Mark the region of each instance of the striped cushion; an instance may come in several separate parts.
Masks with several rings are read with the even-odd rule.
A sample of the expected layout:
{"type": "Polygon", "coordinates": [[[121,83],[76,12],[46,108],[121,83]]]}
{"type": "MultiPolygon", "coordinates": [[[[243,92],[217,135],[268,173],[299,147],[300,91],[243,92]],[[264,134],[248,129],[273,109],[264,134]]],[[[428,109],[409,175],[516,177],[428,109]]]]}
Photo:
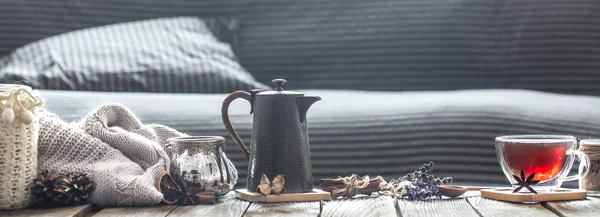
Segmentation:
{"type": "MultiPolygon", "coordinates": [[[[335,177],[357,173],[361,175],[382,175],[388,179],[397,178],[415,169],[422,164],[432,160],[437,164],[433,174],[440,176],[453,176],[458,183],[509,186],[507,181],[499,166],[495,153],[494,136],[510,134],[571,134],[581,138],[600,137],[600,98],[596,97],[553,94],[519,90],[436,91],[424,92],[382,92],[307,90],[306,95],[317,95],[323,98],[311,107],[307,116],[315,185],[324,177],[335,177]]],[[[161,123],[193,135],[220,135],[227,139],[226,153],[233,161],[240,173],[240,186],[244,186],[248,163],[241,151],[234,145],[223,126],[219,111],[226,94],[189,94],[103,93],[50,91],[41,91],[47,102],[46,108],[68,121],[77,120],[102,103],[113,102],[123,103],[139,116],[144,123],[161,123]]],[[[245,143],[249,145],[253,117],[249,114],[250,106],[245,100],[233,101],[230,107],[230,117],[235,128],[245,143]]]]}
{"type": "Polygon", "coordinates": [[[24,79],[28,81],[36,88],[71,90],[114,91],[168,92],[202,92],[207,93],[230,92],[242,89],[246,90],[266,87],[259,83],[239,65],[229,45],[218,41],[202,19],[193,17],[175,17],[131,22],[79,30],[48,38],[26,45],[0,60],[0,82],[9,83],[24,79]]]}
{"type": "Polygon", "coordinates": [[[435,0],[301,0],[289,1],[273,0],[251,1],[227,0],[146,0],[142,1],[122,0],[67,1],[61,0],[3,0],[0,4],[0,54],[37,39],[79,28],[157,17],[184,15],[205,16],[235,16],[242,21],[240,57],[243,65],[261,82],[267,82],[276,77],[283,77],[294,81],[289,88],[364,89],[381,90],[407,90],[483,88],[523,88],[557,92],[600,95],[600,54],[600,24],[600,0],[435,0]]]}

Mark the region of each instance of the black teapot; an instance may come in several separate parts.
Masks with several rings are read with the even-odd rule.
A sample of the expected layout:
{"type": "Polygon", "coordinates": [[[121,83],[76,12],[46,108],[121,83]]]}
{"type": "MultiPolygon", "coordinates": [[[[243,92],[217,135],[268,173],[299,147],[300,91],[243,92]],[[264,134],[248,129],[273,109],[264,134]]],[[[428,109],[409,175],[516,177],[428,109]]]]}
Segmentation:
{"type": "Polygon", "coordinates": [[[282,79],[276,79],[272,81],[276,86],[276,90],[269,91],[254,90],[250,92],[236,91],[227,96],[222,105],[222,119],[227,130],[235,142],[249,159],[247,186],[247,190],[255,192],[260,182],[263,173],[271,180],[282,173],[285,177],[284,191],[290,193],[309,192],[313,190],[312,181],[312,171],[306,119],[306,114],[310,106],[321,98],[317,96],[306,96],[302,93],[290,91],[284,91],[282,87],[286,80],[282,79]],[[228,115],[228,108],[231,102],[239,97],[250,101],[251,107],[250,115],[254,113],[251,143],[248,150],[231,125],[228,115]]]}

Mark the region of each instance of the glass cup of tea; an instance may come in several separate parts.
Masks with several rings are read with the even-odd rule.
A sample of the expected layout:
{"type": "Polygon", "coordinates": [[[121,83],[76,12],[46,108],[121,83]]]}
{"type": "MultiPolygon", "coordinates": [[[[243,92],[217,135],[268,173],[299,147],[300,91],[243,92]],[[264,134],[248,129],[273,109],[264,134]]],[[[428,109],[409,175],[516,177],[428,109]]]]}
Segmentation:
{"type": "MultiPolygon", "coordinates": [[[[525,179],[534,174],[531,180],[540,182],[533,182],[530,187],[537,191],[553,191],[558,189],[564,181],[572,181],[582,179],[589,171],[590,159],[586,154],[578,150],[578,143],[576,138],[572,136],[560,135],[511,135],[509,136],[501,136],[495,138],[497,155],[501,168],[508,179],[515,188],[520,186],[516,177],[520,178],[523,174],[525,179]],[[576,157],[580,159],[581,168],[578,175],[568,176],[576,157]]],[[[528,191],[525,187],[521,191],[528,191]]]]}

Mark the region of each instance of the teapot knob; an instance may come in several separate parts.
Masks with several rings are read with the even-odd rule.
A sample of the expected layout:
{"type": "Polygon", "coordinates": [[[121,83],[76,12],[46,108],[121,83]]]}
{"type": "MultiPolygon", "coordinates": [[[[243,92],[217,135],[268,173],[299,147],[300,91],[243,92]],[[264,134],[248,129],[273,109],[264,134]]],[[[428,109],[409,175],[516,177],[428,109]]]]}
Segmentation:
{"type": "Polygon", "coordinates": [[[283,84],[287,82],[285,79],[274,79],[273,78],[272,83],[275,83],[276,87],[275,91],[283,91],[283,87],[282,89],[283,84]]]}

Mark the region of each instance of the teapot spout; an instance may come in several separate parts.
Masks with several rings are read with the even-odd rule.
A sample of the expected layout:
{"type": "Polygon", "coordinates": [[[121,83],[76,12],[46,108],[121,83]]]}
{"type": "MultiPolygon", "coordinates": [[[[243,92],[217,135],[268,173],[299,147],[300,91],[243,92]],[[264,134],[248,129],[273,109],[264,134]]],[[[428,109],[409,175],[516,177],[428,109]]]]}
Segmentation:
{"type": "Polygon", "coordinates": [[[307,112],[311,105],[317,101],[321,100],[321,98],[317,96],[304,96],[296,98],[297,102],[300,120],[301,123],[305,122],[307,112]]]}

